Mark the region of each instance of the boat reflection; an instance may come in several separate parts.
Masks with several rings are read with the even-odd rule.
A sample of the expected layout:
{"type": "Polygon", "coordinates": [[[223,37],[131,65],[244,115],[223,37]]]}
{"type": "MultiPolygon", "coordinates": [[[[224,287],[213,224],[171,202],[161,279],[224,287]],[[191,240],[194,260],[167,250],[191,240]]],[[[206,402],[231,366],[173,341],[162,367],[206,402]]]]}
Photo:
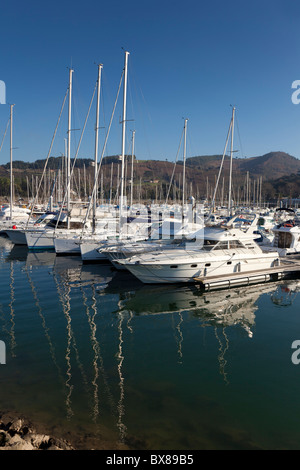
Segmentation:
{"type": "Polygon", "coordinates": [[[271,297],[273,304],[279,307],[286,307],[292,305],[297,295],[300,290],[300,281],[295,280],[287,283],[280,283],[276,289],[272,292],[271,297]]]}
{"type": "Polygon", "coordinates": [[[55,258],[53,269],[56,275],[59,275],[63,280],[69,284],[70,288],[85,286],[94,285],[98,288],[105,288],[115,275],[115,270],[111,264],[103,264],[99,265],[93,264],[83,264],[81,260],[78,256],[70,256],[62,257],[60,256],[55,258]]]}
{"type": "MultiPolygon", "coordinates": [[[[255,313],[258,308],[256,304],[258,299],[262,294],[274,291],[274,284],[264,284],[253,286],[241,287],[225,291],[218,291],[206,292],[195,286],[154,286],[136,285],[134,290],[127,290],[125,285],[119,292],[121,303],[121,310],[126,311],[130,311],[132,315],[149,315],[156,314],[189,313],[203,320],[208,324],[224,327],[238,325],[242,327],[247,333],[249,337],[253,336],[252,328],[255,322],[255,313]]],[[[116,289],[115,285],[123,285],[117,281],[119,276],[119,272],[115,277],[112,283],[110,283],[104,293],[114,292],[116,289]]]]}
{"type": "MultiPolygon", "coordinates": [[[[168,382],[177,384],[190,373],[190,357],[195,354],[209,359],[212,354],[213,373],[227,385],[230,378],[228,368],[232,344],[236,339],[234,331],[247,342],[252,341],[260,296],[266,296],[265,301],[279,307],[292,305],[300,289],[300,281],[280,282],[208,292],[195,285],[173,286],[169,285],[153,286],[143,284],[127,272],[117,271],[109,264],[83,264],[78,256],[58,257],[52,252],[9,251],[10,246],[6,244],[0,252],[3,262],[1,266],[7,294],[0,312],[0,319],[3,326],[1,332],[6,335],[9,355],[13,357],[19,371],[17,352],[22,357],[27,344],[30,359],[31,344],[37,344],[41,356],[34,361],[36,369],[33,375],[34,382],[44,368],[48,357],[50,366],[49,371],[63,420],[83,424],[89,431],[92,421],[97,433],[101,434],[104,426],[108,426],[118,438],[118,442],[127,445],[132,435],[132,407],[136,406],[136,397],[141,395],[141,404],[145,394],[145,387],[134,396],[133,392],[145,366],[150,366],[146,384],[160,376],[161,371],[156,369],[151,373],[152,363],[156,368],[163,353],[167,355],[163,366],[168,365],[168,382]],[[201,333],[205,332],[206,349],[201,351],[201,333]],[[140,354],[147,340],[147,348],[140,354]],[[24,309],[24,298],[29,307],[24,309]],[[29,321],[27,330],[24,318],[29,321]]],[[[195,366],[196,376],[202,381],[202,370],[198,362],[195,366]]],[[[25,361],[23,365],[26,375],[33,364],[25,361]]]]}
{"type": "Polygon", "coordinates": [[[216,339],[218,348],[217,357],[219,365],[219,371],[226,385],[230,384],[226,370],[227,361],[225,356],[229,349],[231,327],[239,327],[246,333],[248,337],[252,339],[255,322],[255,313],[258,308],[257,301],[261,295],[274,292],[274,283],[244,287],[240,287],[230,290],[215,291],[207,292],[196,286],[149,286],[137,283],[129,290],[129,285],[124,284],[124,277],[119,271],[112,281],[102,293],[104,295],[118,291],[119,299],[117,315],[126,315],[131,320],[135,317],[153,315],[170,315],[174,339],[177,345],[178,364],[183,364],[184,356],[184,334],[188,327],[187,322],[190,318],[197,319],[202,328],[213,328],[213,332],[216,339]]]}

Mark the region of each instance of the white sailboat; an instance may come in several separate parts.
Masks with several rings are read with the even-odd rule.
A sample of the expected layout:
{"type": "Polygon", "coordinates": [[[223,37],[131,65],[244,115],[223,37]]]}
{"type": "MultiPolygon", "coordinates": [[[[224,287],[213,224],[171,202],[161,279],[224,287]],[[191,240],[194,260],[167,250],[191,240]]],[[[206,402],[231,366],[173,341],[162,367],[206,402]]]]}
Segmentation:
{"type": "MultiPolygon", "coordinates": [[[[150,221],[147,228],[147,232],[139,238],[136,235],[128,240],[124,239],[124,237],[109,243],[103,243],[96,249],[100,256],[106,256],[117,269],[125,269],[123,265],[118,263],[118,260],[126,258],[134,254],[153,251],[163,248],[171,248],[190,239],[197,238],[204,226],[202,210],[202,205],[200,211],[200,215],[195,209],[195,202],[193,197],[190,197],[189,204],[186,204],[185,183],[186,144],[187,136],[187,120],[185,118],[183,132],[184,136],[183,157],[183,174],[182,197],[181,205],[177,207],[172,206],[172,212],[167,205],[169,191],[166,197],[166,207],[153,208],[150,212],[150,221]]],[[[172,182],[175,166],[171,177],[170,188],[172,182]]]]}
{"type": "Polygon", "coordinates": [[[13,110],[14,104],[10,104],[10,115],[8,123],[10,124],[10,201],[9,205],[5,205],[0,208],[0,233],[6,234],[6,230],[13,229],[13,228],[27,223],[30,212],[30,210],[26,208],[16,206],[14,202],[14,191],[13,168],[13,110]]]}
{"type": "MultiPolygon", "coordinates": [[[[99,119],[100,83],[102,65],[98,65],[98,86],[96,114],[95,151],[94,161],[95,173],[94,187],[91,202],[93,207],[92,214],[92,228],[85,227],[87,230],[81,232],[81,234],[70,235],[68,234],[56,236],[54,240],[54,245],[56,253],[74,253],[81,254],[83,261],[96,261],[100,259],[106,259],[106,257],[99,254],[96,250],[101,242],[105,241],[109,238],[119,239],[122,228],[122,223],[124,199],[123,195],[124,191],[124,169],[125,147],[126,104],[127,86],[127,78],[128,60],[129,52],[125,51],[125,62],[123,71],[124,77],[122,134],[122,153],[121,158],[122,162],[121,169],[121,184],[120,205],[118,219],[115,214],[110,216],[110,221],[97,218],[98,167],[98,141],[99,119]],[[117,230],[115,225],[116,221],[118,225],[117,230]]],[[[87,213],[89,213],[89,207],[87,213]]]]}
{"type": "MultiPolygon", "coordinates": [[[[94,165],[94,191],[92,199],[93,208],[92,213],[92,222],[90,226],[87,226],[89,235],[98,232],[100,237],[104,230],[102,225],[96,230],[97,191],[98,189],[98,145],[99,123],[100,92],[101,84],[101,74],[103,66],[102,64],[98,64],[97,91],[96,117],[95,134],[95,142],[94,165]]],[[[80,255],[80,241],[82,237],[82,232],[74,234],[74,233],[68,231],[64,233],[56,233],[54,240],[54,249],[57,254],[76,254],[80,255]]],[[[70,123],[69,128],[70,130],[70,123]]]]}
{"type": "Polygon", "coordinates": [[[73,69],[69,69],[69,86],[68,90],[69,98],[68,121],[67,158],[67,199],[66,204],[67,208],[66,213],[60,212],[56,220],[56,223],[48,223],[45,228],[39,229],[27,229],[25,233],[27,246],[32,250],[54,250],[54,240],[56,236],[67,231],[73,235],[80,234],[82,231],[83,227],[88,228],[90,221],[85,221],[80,217],[73,217],[70,205],[70,186],[71,174],[70,167],[71,157],[70,159],[71,151],[71,114],[72,92],[72,79],[73,69]]]}
{"type": "Polygon", "coordinates": [[[5,230],[6,235],[7,235],[13,244],[18,245],[27,245],[26,238],[26,231],[30,230],[34,230],[43,231],[49,222],[55,220],[56,215],[53,213],[45,213],[36,219],[28,223],[28,215],[26,221],[26,222],[19,223],[11,228],[5,230]]]}
{"type": "MultiPolygon", "coordinates": [[[[125,56],[123,74],[124,72],[123,85],[123,106],[122,129],[122,138],[121,171],[121,181],[120,198],[118,222],[118,230],[114,234],[107,232],[103,235],[96,233],[88,234],[88,236],[82,238],[80,245],[80,251],[83,261],[97,261],[107,259],[105,255],[98,252],[97,250],[101,242],[106,241],[110,237],[116,240],[122,235],[122,228],[124,212],[124,170],[125,148],[126,124],[126,113],[127,91],[127,85],[128,63],[129,52],[125,50],[125,56]]],[[[94,192],[96,193],[95,188],[94,186],[94,192]]]]}
{"type": "Polygon", "coordinates": [[[204,227],[203,218],[201,215],[195,222],[193,208],[188,213],[188,217],[183,218],[181,212],[175,216],[170,217],[170,213],[161,213],[158,220],[154,219],[153,223],[149,224],[147,229],[148,233],[148,239],[146,236],[129,240],[122,240],[108,244],[104,244],[98,248],[98,253],[107,255],[107,257],[117,269],[126,269],[123,265],[118,263],[119,260],[135,255],[165,249],[174,249],[174,247],[183,246],[189,241],[201,238],[204,227]]]}

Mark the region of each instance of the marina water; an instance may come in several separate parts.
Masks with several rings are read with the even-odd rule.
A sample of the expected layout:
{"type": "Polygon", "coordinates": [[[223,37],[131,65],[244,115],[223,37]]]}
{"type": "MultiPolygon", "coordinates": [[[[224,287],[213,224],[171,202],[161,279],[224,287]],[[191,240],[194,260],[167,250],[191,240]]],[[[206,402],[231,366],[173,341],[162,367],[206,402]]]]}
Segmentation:
{"type": "Polygon", "coordinates": [[[6,239],[0,237],[0,339],[6,348],[6,360],[1,365],[0,411],[19,414],[42,426],[47,433],[68,439],[79,449],[146,449],[165,450],[230,449],[300,449],[300,364],[293,360],[293,342],[300,339],[300,282],[293,280],[205,293],[196,286],[145,286],[128,273],[115,271],[110,264],[83,264],[80,257],[58,257],[52,252],[32,253],[27,248],[14,246],[6,239]]]}

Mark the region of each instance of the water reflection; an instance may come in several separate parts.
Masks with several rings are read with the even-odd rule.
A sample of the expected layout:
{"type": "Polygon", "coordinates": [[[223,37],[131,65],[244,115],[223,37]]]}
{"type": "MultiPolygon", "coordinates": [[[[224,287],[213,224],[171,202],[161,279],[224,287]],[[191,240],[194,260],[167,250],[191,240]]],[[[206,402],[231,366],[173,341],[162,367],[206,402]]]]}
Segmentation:
{"type": "Polygon", "coordinates": [[[282,307],[291,306],[294,302],[300,289],[300,281],[294,280],[295,281],[290,281],[287,283],[282,283],[272,292],[271,297],[272,302],[277,306],[282,307]]]}
{"type": "MultiPolygon", "coordinates": [[[[94,265],[82,264],[80,257],[57,257],[51,252],[29,252],[23,246],[16,250],[9,244],[0,243],[0,266],[1,282],[5,283],[6,297],[2,295],[0,304],[0,337],[5,336],[10,339],[9,351],[10,365],[5,369],[12,384],[10,390],[17,389],[21,380],[15,384],[14,359],[18,350],[26,355],[32,344],[37,344],[42,357],[34,362],[35,370],[31,370],[32,383],[26,378],[29,383],[28,402],[33,403],[30,394],[40,373],[45,378],[47,385],[40,384],[41,391],[51,382],[50,393],[55,404],[50,410],[57,409],[57,421],[66,426],[64,418],[71,424],[75,422],[88,434],[92,426],[95,435],[113,434],[122,445],[135,442],[138,435],[134,418],[136,405],[145,408],[136,412],[140,420],[150,420],[147,405],[153,398],[153,388],[147,389],[147,385],[160,380],[169,391],[175,408],[183,406],[182,399],[178,391],[186,379],[190,380],[190,368],[195,367],[201,383],[199,389],[205,388],[205,383],[197,364],[191,364],[191,359],[201,347],[200,340],[201,332],[215,339],[210,344],[209,354],[223,387],[230,384],[228,370],[230,346],[236,337],[231,334],[234,329],[238,338],[253,343],[255,334],[256,318],[260,298],[264,296],[267,302],[278,307],[289,306],[293,304],[300,289],[300,283],[296,281],[274,283],[209,292],[205,292],[195,285],[173,286],[145,286],[127,272],[117,271],[109,264],[94,265]],[[168,372],[168,379],[160,377],[164,372],[157,369],[159,362],[156,358],[165,354],[168,372]],[[144,354],[147,365],[154,368],[142,371],[144,363],[140,356],[144,354]],[[46,369],[47,357],[53,369],[46,369]],[[144,350],[144,342],[149,348],[149,355],[144,350]],[[24,298],[28,307],[24,311],[24,298]],[[156,336],[164,341],[155,340],[156,336]]],[[[36,407],[43,407],[43,394],[38,388],[34,393],[37,398],[36,407]]],[[[187,388],[185,410],[189,410],[189,395],[193,392],[187,388]]],[[[32,366],[24,363],[24,377],[32,366]]],[[[2,390],[0,396],[2,400],[6,390],[2,390]]],[[[19,373],[20,365],[16,362],[16,369],[19,373]]],[[[197,422],[197,412],[196,408],[193,412],[197,422]]]]}
{"type": "MultiPolygon", "coordinates": [[[[183,355],[184,337],[183,328],[186,314],[198,319],[202,328],[213,328],[218,347],[217,357],[219,365],[219,371],[225,383],[229,384],[226,368],[227,364],[226,355],[229,349],[229,340],[226,329],[238,326],[245,332],[249,338],[253,338],[253,329],[255,325],[255,313],[258,308],[257,301],[261,295],[274,291],[274,284],[265,284],[258,286],[242,287],[227,291],[218,291],[206,292],[195,286],[152,286],[136,285],[135,290],[129,291],[125,288],[120,291],[119,313],[126,313],[131,316],[152,315],[170,315],[172,319],[172,325],[175,341],[177,345],[178,363],[183,364],[183,355]]],[[[117,284],[118,277],[122,278],[123,274],[117,274],[113,284],[117,284]]],[[[109,284],[105,290],[106,294],[111,291],[109,284]]]]}
{"type": "MultiPolygon", "coordinates": [[[[200,319],[205,320],[206,325],[227,327],[230,326],[239,325],[246,331],[249,337],[253,336],[252,328],[255,322],[255,312],[257,309],[257,301],[260,296],[265,293],[271,293],[274,289],[274,284],[262,284],[264,285],[235,288],[231,290],[206,292],[194,285],[181,287],[165,286],[162,287],[156,286],[151,287],[142,285],[135,286],[135,290],[127,290],[126,287],[120,290],[120,309],[123,311],[128,311],[133,315],[144,315],[165,314],[189,312],[200,319]]],[[[116,289],[111,290],[110,283],[104,292],[107,293],[116,291],[116,289]]],[[[118,274],[113,281],[117,281],[118,274]]],[[[182,323],[182,316],[179,322],[182,323]]]]}

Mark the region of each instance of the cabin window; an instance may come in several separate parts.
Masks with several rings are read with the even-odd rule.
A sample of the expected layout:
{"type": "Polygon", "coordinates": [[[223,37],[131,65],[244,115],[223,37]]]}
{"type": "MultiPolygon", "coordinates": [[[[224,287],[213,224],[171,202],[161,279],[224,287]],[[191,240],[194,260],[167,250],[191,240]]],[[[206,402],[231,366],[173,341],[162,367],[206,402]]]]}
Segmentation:
{"type": "Polygon", "coordinates": [[[217,243],[218,242],[214,240],[204,239],[203,246],[203,248],[207,250],[211,250],[217,243]]]}
{"type": "Polygon", "coordinates": [[[207,263],[206,262],[205,267],[207,267],[211,266],[211,263],[207,263]]]}
{"type": "Polygon", "coordinates": [[[196,265],[198,264],[192,264],[191,267],[193,267],[193,268],[198,266],[196,265]]]}
{"type": "Polygon", "coordinates": [[[50,220],[46,225],[46,227],[50,227],[51,228],[56,227],[56,224],[58,228],[67,228],[67,222],[61,221],[57,221],[57,219],[53,220],[50,220]]]}
{"type": "Polygon", "coordinates": [[[238,240],[230,240],[229,243],[229,248],[244,248],[244,245],[238,240]]]}
{"type": "Polygon", "coordinates": [[[170,268],[174,268],[174,269],[179,267],[177,266],[179,265],[171,265],[170,268]]]}
{"type": "Polygon", "coordinates": [[[292,240],[292,234],[287,232],[281,232],[279,233],[278,248],[288,248],[291,246],[292,240]]]}
{"type": "Polygon", "coordinates": [[[214,248],[214,250],[221,250],[228,249],[228,241],[220,241],[214,248]]]}
{"type": "Polygon", "coordinates": [[[83,228],[83,223],[81,222],[72,222],[71,220],[70,224],[70,228],[73,229],[79,229],[83,228]]]}
{"type": "Polygon", "coordinates": [[[231,265],[232,263],[233,262],[229,261],[228,260],[227,265],[231,265]]]}

